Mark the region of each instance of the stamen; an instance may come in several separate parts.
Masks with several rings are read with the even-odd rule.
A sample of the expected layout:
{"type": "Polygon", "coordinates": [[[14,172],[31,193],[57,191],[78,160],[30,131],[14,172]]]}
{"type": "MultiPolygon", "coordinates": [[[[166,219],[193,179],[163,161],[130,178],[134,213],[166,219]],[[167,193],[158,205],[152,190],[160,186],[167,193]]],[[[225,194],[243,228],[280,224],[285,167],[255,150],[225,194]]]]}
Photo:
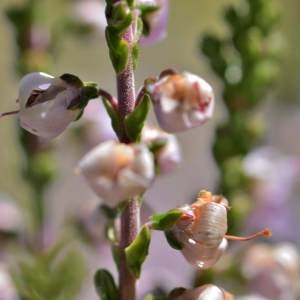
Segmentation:
{"type": "Polygon", "coordinates": [[[19,110],[14,110],[16,111],[11,111],[2,113],[0,114],[0,118],[4,116],[12,115],[17,114],[21,111],[19,110]]]}
{"type": "Polygon", "coordinates": [[[224,237],[228,240],[242,241],[246,241],[258,238],[259,237],[271,237],[272,235],[272,231],[269,229],[267,228],[254,234],[250,236],[245,237],[241,237],[229,235],[225,235],[224,237]]]}

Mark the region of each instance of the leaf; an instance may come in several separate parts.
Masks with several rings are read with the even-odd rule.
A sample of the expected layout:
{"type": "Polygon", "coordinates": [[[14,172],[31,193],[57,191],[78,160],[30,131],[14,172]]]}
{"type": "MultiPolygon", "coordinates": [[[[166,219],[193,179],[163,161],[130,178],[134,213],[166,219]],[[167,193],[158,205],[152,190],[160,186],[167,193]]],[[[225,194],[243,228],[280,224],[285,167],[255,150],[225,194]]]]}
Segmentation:
{"type": "Polygon", "coordinates": [[[177,220],[182,216],[182,212],[180,210],[176,209],[172,209],[165,213],[159,214],[155,214],[150,217],[150,221],[152,222],[152,228],[156,230],[166,230],[170,229],[177,220]]]}
{"type": "Polygon", "coordinates": [[[177,240],[172,231],[168,230],[164,232],[165,234],[165,236],[168,242],[171,247],[177,250],[182,250],[183,247],[181,243],[177,240]]]}
{"type": "Polygon", "coordinates": [[[126,258],[128,267],[131,272],[135,277],[135,278],[139,278],[140,276],[141,269],[142,265],[147,257],[151,239],[151,236],[150,231],[148,227],[143,227],[143,228],[140,232],[136,238],[125,250],[126,258]]]}
{"type": "Polygon", "coordinates": [[[134,111],[127,115],[126,116],[124,121],[125,123],[125,127],[128,135],[132,141],[137,142],[140,140],[141,133],[146,119],[151,106],[151,102],[150,98],[146,93],[143,98],[135,109],[134,111]]]}
{"type": "Polygon", "coordinates": [[[103,103],[108,114],[111,120],[111,124],[117,136],[121,131],[121,126],[119,117],[118,113],[112,106],[112,105],[106,98],[102,97],[103,103]]]}
{"type": "Polygon", "coordinates": [[[94,277],[94,282],[96,290],[101,300],[118,300],[118,291],[116,285],[112,276],[109,271],[108,271],[104,269],[99,269],[96,273],[94,277]]]}

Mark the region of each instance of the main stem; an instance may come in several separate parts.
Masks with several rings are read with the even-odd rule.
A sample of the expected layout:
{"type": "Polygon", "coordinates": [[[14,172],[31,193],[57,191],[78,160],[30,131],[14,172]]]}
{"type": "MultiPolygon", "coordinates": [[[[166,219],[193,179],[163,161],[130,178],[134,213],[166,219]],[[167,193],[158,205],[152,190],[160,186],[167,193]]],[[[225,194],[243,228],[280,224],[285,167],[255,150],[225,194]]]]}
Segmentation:
{"type": "MultiPolygon", "coordinates": [[[[139,205],[136,199],[134,198],[129,200],[128,206],[124,210],[121,215],[120,246],[120,259],[119,282],[119,295],[121,300],[135,300],[135,278],[130,272],[127,265],[125,253],[125,248],[132,243],[138,233],[140,216],[139,211],[139,205]]],[[[132,52],[133,38],[133,29],[131,25],[123,34],[123,37],[127,42],[129,46],[129,56],[128,63],[124,71],[123,71],[117,75],[118,105],[122,125],[126,115],[134,110],[135,102],[135,86],[133,62],[132,52]]],[[[123,131],[119,141],[125,143],[129,143],[131,142],[126,133],[125,127],[123,125],[123,131]]]]}

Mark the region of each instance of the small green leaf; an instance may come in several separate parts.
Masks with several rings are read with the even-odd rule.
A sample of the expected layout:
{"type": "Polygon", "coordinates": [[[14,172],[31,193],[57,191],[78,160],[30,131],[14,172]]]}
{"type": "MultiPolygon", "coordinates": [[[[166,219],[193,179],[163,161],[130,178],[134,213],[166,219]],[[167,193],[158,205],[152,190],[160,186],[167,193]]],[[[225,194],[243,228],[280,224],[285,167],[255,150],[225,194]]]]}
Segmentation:
{"type": "Polygon", "coordinates": [[[171,247],[177,250],[181,250],[183,248],[182,244],[178,241],[172,231],[168,230],[164,232],[165,234],[165,236],[168,242],[171,247]]]}
{"type": "Polygon", "coordinates": [[[118,300],[118,291],[116,285],[112,276],[109,271],[108,271],[104,269],[99,269],[96,273],[94,277],[94,282],[98,295],[99,295],[101,300],[118,300]]]}
{"type": "Polygon", "coordinates": [[[159,214],[155,214],[150,217],[150,221],[152,222],[152,228],[156,230],[166,230],[170,229],[177,220],[182,216],[182,212],[180,210],[176,209],[172,209],[165,213],[159,214]]]}
{"type": "Polygon", "coordinates": [[[133,112],[132,112],[125,117],[125,124],[126,130],[128,135],[132,141],[137,142],[140,140],[141,132],[144,126],[145,121],[148,113],[150,109],[151,103],[150,97],[146,94],[145,94],[143,98],[133,112]]]}
{"type": "Polygon", "coordinates": [[[118,114],[118,112],[114,109],[109,101],[103,97],[102,96],[103,103],[109,116],[111,120],[112,127],[114,130],[117,136],[121,131],[121,127],[120,120],[118,114]]]}
{"type": "Polygon", "coordinates": [[[148,254],[149,246],[150,246],[151,236],[150,231],[148,227],[143,227],[143,228],[138,235],[134,241],[125,249],[127,264],[131,272],[136,278],[140,277],[141,268],[148,254]]]}

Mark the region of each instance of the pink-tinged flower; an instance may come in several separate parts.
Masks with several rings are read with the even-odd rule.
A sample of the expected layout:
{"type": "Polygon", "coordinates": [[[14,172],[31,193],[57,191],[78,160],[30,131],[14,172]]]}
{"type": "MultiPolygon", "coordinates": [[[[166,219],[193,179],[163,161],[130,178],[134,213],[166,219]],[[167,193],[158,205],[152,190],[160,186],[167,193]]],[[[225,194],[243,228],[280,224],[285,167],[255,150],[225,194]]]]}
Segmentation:
{"type": "Polygon", "coordinates": [[[111,206],[115,206],[122,201],[146,191],[146,190],[151,184],[154,177],[154,168],[153,157],[151,153],[145,145],[138,145],[134,144],[130,145],[123,144],[113,141],[108,141],[96,147],[83,157],[79,163],[79,169],[86,179],[87,182],[97,195],[102,198],[103,202],[111,206]]]}
{"type": "Polygon", "coordinates": [[[251,291],[259,294],[269,299],[275,300],[296,299],[300,296],[299,284],[300,276],[300,258],[298,250],[293,244],[287,243],[276,244],[278,245],[262,244],[257,244],[247,249],[242,261],[241,269],[244,275],[248,280],[251,291]]]}
{"type": "Polygon", "coordinates": [[[191,205],[186,205],[179,209],[183,212],[182,216],[175,224],[172,228],[171,231],[175,238],[182,246],[181,252],[188,262],[194,266],[203,269],[209,268],[213,266],[225,251],[227,247],[227,240],[224,238],[227,231],[227,200],[219,196],[212,196],[210,192],[205,191],[201,191],[197,201],[191,205]]]}
{"type": "Polygon", "coordinates": [[[17,295],[17,293],[12,281],[11,277],[7,271],[5,267],[5,266],[0,264],[0,299],[3,300],[18,300],[19,298],[17,295]]]}
{"type": "Polygon", "coordinates": [[[259,232],[251,236],[245,237],[240,237],[227,235],[227,217],[228,201],[222,196],[212,195],[209,191],[201,190],[196,201],[191,205],[186,205],[177,209],[181,210],[182,214],[172,227],[169,236],[170,240],[174,239],[177,245],[181,246],[180,248],[181,252],[187,261],[192,265],[201,269],[206,269],[212,267],[219,259],[225,251],[227,247],[227,240],[233,240],[242,241],[254,239],[261,236],[270,236],[271,234],[270,230],[266,229],[259,232]]]}
{"type": "Polygon", "coordinates": [[[75,75],[65,74],[57,78],[41,72],[37,72],[28,74],[21,79],[18,100],[20,107],[18,114],[21,127],[34,134],[44,138],[51,139],[61,134],[72,121],[76,120],[82,109],[70,109],[69,106],[73,101],[80,98],[82,83],[75,75]]]}
{"type": "Polygon", "coordinates": [[[286,155],[274,148],[270,147],[263,147],[254,150],[245,158],[244,165],[245,173],[250,177],[256,180],[254,185],[253,194],[256,201],[254,208],[246,223],[247,228],[255,228],[260,227],[263,222],[272,228],[274,232],[274,239],[280,240],[287,239],[299,243],[299,239],[294,233],[294,228],[299,227],[298,215],[294,212],[299,210],[299,205],[296,200],[298,195],[297,191],[300,181],[300,158],[286,155]]]}
{"type": "Polygon", "coordinates": [[[207,284],[200,287],[183,291],[182,292],[178,291],[179,295],[174,295],[167,299],[174,300],[232,300],[234,299],[233,295],[232,295],[223,289],[218,287],[218,286],[210,284],[207,284]]]}
{"type": "Polygon", "coordinates": [[[212,117],[214,105],[214,95],[211,86],[204,80],[196,75],[186,72],[179,74],[173,74],[164,76],[156,82],[148,85],[147,88],[153,102],[155,113],[159,124],[166,132],[176,132],[181,131],[201,125],[212,117]]]}
{"type": "Polygon", "coordinates": [[[174,171],[181,161],[181,153],[178,142],[175,136],[167,133],[163,131],[158,128],[151,127],[149,126],[145,126],[142,132],[142,140],[152,151],[154,155],[157,168],[159,173],[164,174],[170,173],[174,171]]]}
{"type": "Polygon", "coordinates": [[[158,7],[158,9],[143,15],[144,31],[145,34],[141,37],[140,42],[141,46],[147,46],[159,42],[165,38],[167,34],[167,28],[169,9],[169,0],[137,0],[137,6],[143,6],[143,5],[151,7],[158,7]]]}
{"type": "Polygon", "coordinates": [[[107,23],[105,15],[105,5],[104,1],[100,0],[81,0],[76,2],[74,7],[75,21],[79,22],[84,25],[89,26],[90,28],[102,33],[102,35],[107,24],[107,23]]]}
{"type": "Polygon", "coordinates": [[[0,202],[0,236],[16,236],[22,232],[24,224],[23,225],[23,220],[21,212],[19,208],[14,201],[5,199],[1,197],[0,202]]]}

